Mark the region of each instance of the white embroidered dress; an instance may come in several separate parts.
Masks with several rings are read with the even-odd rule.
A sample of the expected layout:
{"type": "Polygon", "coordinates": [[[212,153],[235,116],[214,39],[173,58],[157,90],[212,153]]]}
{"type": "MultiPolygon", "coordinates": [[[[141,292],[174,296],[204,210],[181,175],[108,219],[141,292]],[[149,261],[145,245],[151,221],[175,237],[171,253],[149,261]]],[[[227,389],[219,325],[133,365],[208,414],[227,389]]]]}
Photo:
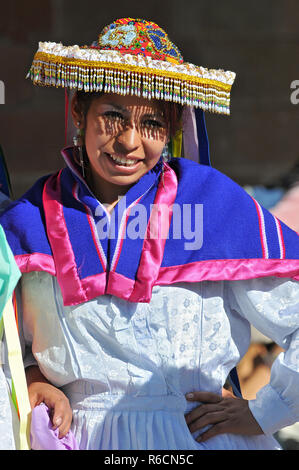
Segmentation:
{"type": "MultiPolygon", "coordinates": [[[[278,449],[279,445],[270,435],[282,427],[292,424],[299,419],[299,283],[270,277],[256,280],[215,282],[185,283],[154,288],[151,303],[131,303],[110,295],[104,295],[77,306],[65,307],[56,278],[46,273],[31,272],[22,276],[22,301],[24,336],[27,348],[32,351],[43,374],[55,385],[62,388],[70,400],[73,411],[72,429],[81,449],[171,449],[175,450],[228,449],[278,449]],[[220,393],[229,372],[246,352],[250,341],[250,322],[286,350],[273,363],[271,381],[250,403],[250,409],[266,434],[252,437],[228,434],[219,435],[203,443],[198,444],[186,425],[184,414],[196,405],[186,402],[185,393],[196,390],[220,393]]],[[[25,363],[33,363],[29,353],[25,363]]]]}

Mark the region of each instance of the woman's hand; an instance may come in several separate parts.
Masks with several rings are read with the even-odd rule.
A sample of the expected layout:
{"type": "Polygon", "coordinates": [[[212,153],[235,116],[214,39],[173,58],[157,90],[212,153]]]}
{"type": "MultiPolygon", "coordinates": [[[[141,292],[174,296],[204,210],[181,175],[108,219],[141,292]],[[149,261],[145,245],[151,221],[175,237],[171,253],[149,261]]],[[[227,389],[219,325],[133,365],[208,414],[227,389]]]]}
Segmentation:
{"type": "Polygon", "coordinates": [[[51,418],[53,425],[53,429],[59,428],[59,438],[64,437],[68,432],[70,428],[72,420],[72,411],[68,400],[63,392],[48,382],[42,374],[37,366],[32,366],[26,369],[26,374],[30,404],[32,409],[41,403],[45,403],[51,412],[51,418]]]}
{"type": "Polygon", "coordinates": [[[198,431],[207,426],[211,426],[208,430],[201,434],[196,440],[199,442],[203,442],[219,434],[227,433],[238,434],[249,436],[254,435],[263,434],[262,430],[250,411],[247,400],[235,397],[226,393],[224,397],[211,392],[194,392],[186,395],[186,400],[194,402],[200,402],[201,404],[195,408],[184,417],[191,433],[198,431]]]}

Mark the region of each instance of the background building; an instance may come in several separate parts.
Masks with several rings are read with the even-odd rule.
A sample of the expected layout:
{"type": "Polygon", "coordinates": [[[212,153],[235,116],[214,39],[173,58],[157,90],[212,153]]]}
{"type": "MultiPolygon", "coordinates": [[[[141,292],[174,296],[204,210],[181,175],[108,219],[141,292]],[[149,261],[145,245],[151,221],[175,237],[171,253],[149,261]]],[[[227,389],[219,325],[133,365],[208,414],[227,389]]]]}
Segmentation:
{"type": "Polygon", "coordinates": [[[299,78],[299,35],[298,31],[299,1],[293,0],[254,0],[250,2],[210,0],[152,0],[148,2],[133,0],[106,2],[95,0],[80,1],[76,0],[12,0],[1,3],[0,26],[0,79],[5,85],[5,104],[0,105],[0,142],[6,157],[12,181],[15,197],[20,195],[40,176],[62,166],[59,150],[64,144],[64,90],[35,87],[25,78],[39,41],[53,41],[67,44],[89,44],[96,38],[102,27],[117,18],[129,16],[150,19],[164,28],[183,53],[185,60],[210,68],[222,68],[235,71],[238,75],[232,92],[231,117],[208,115],[207,122],[213,166],[224,172],[243,185],[270,182],[292,167],[298,156],[299,105],[291,104],[291,83],[299,78]]]}

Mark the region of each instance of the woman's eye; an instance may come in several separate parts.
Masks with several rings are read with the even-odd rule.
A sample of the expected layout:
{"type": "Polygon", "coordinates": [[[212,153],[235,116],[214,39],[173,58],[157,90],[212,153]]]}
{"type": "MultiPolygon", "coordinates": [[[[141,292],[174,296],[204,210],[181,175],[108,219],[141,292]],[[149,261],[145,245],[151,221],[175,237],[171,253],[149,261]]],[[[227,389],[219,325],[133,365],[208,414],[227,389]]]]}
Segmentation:
{"type": "Polygon", "coordinates": [[[143,122],[143,124],[144,126],[152,128],[163,128],[164,126],[160,121],[153,119],[148,119],[143,122]]]}
{"type": "Polygon", "coordinates": [[[113,120],[120,120],[124,119],[124,116],[120,113],[116,111],[108,111],[104,113],[104,117],[106,117],[113,120]]]}

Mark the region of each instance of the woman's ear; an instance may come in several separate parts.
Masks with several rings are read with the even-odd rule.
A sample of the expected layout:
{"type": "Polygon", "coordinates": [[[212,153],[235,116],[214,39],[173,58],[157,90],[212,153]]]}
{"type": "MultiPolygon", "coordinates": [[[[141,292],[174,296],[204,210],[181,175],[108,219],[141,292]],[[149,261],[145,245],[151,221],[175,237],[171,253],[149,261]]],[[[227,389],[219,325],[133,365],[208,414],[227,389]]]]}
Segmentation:
{"type": "Polygon", "coordinates": [[[77,97],[77,93],[74,93],[74,94],[71,101],[71,114],[75,127],[79,128],[83,128],[84,126],[84,115],[80,105],[79,105],[77,97]]]}

